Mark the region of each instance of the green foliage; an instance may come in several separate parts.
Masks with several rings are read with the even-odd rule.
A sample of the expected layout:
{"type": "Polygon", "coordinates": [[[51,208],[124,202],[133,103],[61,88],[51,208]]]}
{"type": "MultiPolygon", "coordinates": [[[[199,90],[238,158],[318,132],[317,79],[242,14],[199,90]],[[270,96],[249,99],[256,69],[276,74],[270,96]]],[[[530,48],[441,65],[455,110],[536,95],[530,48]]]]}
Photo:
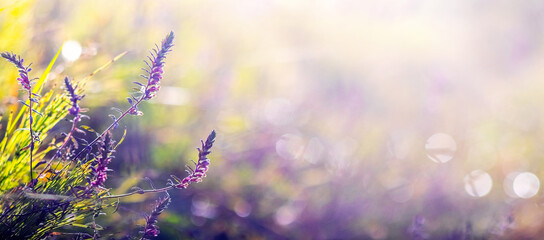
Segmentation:
{"type": "Polygon", "coordinates": [[[98,213],[105,208],[114,206],[114,202],[105,203],[99,198],[105,195],[107,191],[102,191],[89,198],[82,198],[72,197],[71,193],[76,191],[71,187],[84,184],[86,178],[89,174],[90,170],[89,168],[90,164],[69,163],[61,169],[57,175],[52,174],[50,179],[45,179],[40,181],[35,188],[34,194],[22,187],[17,187],[4,197],[2,201],[4,209],[1,221],[0,236],[10,239],[16,239],[20,238],[31,239],[41,239],[52,231],[67,226],[74,226],[99,230],[93,222],[91,222],[91,217],[98,213]]]}
{"type": "MultiPolygon", "coordinates": [[[[28,173],[31,138],[29,129],[30,119],[29,113],[25,106],[18,107],[12,106],[7,121],[4,135],[0,144],[0,193],[2,197],[0,201],[0,207],[2,211],[0,219],[0,238],[13,239],[40,239],[50,234],[53,230],[68,226],[73,226],[84,229],[91,228],[96,231],[100,229],[92,220],[102,209],[114,206],[115,201],[106,201],[99,199],[108,193],[107,189],[101,189],[84,198],[74,197],[89,191],[78,187],[86,184],[91,175],[91,160],[85,163],[62,159],[55,161],[50,169],[44,169],[46,161],[46,154],[59,147],[54,138],[49,142],[43,142],[49,132],[56,124],[67,116],[70,103],[67,95],[57,90],[50,90],[40,98],[38,104],[33,105],[33,110],[41,114],[33,114],[34,121],[32,125],[34,132],[35,147],[33,153],[34,165],[32,177],[37,181],[33,184],[28,173]]],[[[43,87],[47,76],[60,52],[60,49],[34,86],[34,93],[39,94],[43,87]]]]}

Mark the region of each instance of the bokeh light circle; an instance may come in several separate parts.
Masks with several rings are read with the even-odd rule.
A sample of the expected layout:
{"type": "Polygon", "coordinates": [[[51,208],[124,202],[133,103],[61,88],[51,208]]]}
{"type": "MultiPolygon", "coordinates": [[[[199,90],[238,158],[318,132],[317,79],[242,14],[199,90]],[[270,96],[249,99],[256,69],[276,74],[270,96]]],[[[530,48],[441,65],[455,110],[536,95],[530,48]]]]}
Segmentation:
{"type": "Polygon", "coordinates": [[[282,226],[285,226],[290,224],[296,220],[298,214],[294,208],[290,206],[284,206],[279,208],[275,215],[275,219],[278,224],[282,226]]]}
{"type": "Polygon", "coordinates": [[[449,161],[453,158],[454,154],[457,149],[456,141],[449,135],[444,133],[436,133],[427,139],[425,146],[428,158],[437,163],[445,163],[449,161]]]}
{"type": "Polygon", "coordinates": [[[235,203],[234,208],[234,210],[237,215],[244,218],[250,215],[250,214],[252,210],[252,206],[247,202],[243,200],[239,200],[235,203]]]}
{"type": "Polygon", "coordinates": [[[493,183],[492,179],[490,175],[484,171],[480,170],[475,170],[465,176],[464,179],[465,190],[470,196],[477,197],[483,197],[489,193],[492,187],[493,183]]]}
{"type": "Polygon", "coordinates": [[[534,196],[538,193],[540,186],[540,182],[538,178],[535,174],[528,172],[522,172],[524,173],[520,173],[514,178],[513,185],[513,190],[516,195],[521,198],[530,198],[534,196]]]}
{"type": "Polygon", "coordinates": [[[82,53],[82,47],[79,42],[71,40],[64,42],[62,49],[62,55],[65,60],[68,61],[72,62],[78,60],[82,53]]]}

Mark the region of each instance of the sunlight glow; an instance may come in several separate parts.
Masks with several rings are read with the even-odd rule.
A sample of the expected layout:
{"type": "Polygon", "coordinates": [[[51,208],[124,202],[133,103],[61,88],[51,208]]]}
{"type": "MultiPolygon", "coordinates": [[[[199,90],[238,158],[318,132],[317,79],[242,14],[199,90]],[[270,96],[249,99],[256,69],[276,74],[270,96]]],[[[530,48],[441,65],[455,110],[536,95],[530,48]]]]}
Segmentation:
{"type": "Polygon", "coordinates": [[[79,42],[71,40],[64,42],[62,49],[62,55],[65,60],[71,62],[76,61],[81,56],[82,52],[82,47],[79,42]]]}

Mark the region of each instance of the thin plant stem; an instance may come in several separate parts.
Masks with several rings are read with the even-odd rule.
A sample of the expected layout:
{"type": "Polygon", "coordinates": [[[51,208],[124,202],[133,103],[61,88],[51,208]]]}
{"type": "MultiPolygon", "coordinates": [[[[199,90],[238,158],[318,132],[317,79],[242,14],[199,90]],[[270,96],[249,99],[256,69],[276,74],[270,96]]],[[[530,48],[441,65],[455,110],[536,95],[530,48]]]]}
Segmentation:
{"type": "MultiPolygon", "coordinates": [[[[53,157],[49,160],[47,165],[46,166],[40,173],[37,177],[41,176],[51,165],[54,160],[60,156],[61,152],[61,151],[68,143],[71,137],[75,131],[76,127],[76,123],[80,121],[81,116],[78,114],[72,121],[72,126],[70,131],[66,137],[65,138],[63,143],[57,150],[57,151],[53,157]]],[[[55,170],[58,166],[59,164],[58,164],[52,169],[55,170]]]]}
{"type": "Polygon", "coordinates": [[[29,108],[29,112],[30,118],[29,117],[30,142],[30,183],[34,182],[33,181],[33,174],[32,176],[33,168],[33,160],[34,140],[34,135],[32,127],[33,122],[32,111],[32,91],[30,90],[28,90],[29,108]]]}
{"type": "MultiPolygon", "coordinates": [[[[115,119],[113,123],[97,137],[90,143],[84,148],[77,153],[73,159],[76,160],[82,154],[87,151],[91,150],[93,145],[100,139],[109,131],[113,128],[118,125],[118,122],[128,114],[138,113],[137,106],[144,100],[148,100],[155,96],[156,92],[160,89],[159,83],[163,72],[162,68],[164,63],[163,61],[173,45],[174,33],[170,32],[163,41],[160,48],[155,49],[153,54],[151,51],[151,56],[148,56],[149,62],[144,61],[149,68],[149,70],[143,69],[150,75],[146,76],[142,76],[148,81],[145,87],[141,92],[142,95],[140,97],[134,104],[129,97],[129,101],[132,106],[124,112],[122,114],[119,118],[115,119]]],[[[143,87],[140,83],[139,85],[143,87]]]]}
{"type": "MultiPolygon", "coordinates": [[[[73,159],[75,160],[76,159],[84,152],[88,150],[89,151],[91,150],[92,146],[109,131],[115,126],[117,125],[119,121],[123,118],[134,108],[144,100],[145,95],[142,95],[134,105],[130,108],[123,112],[121,116],[115,120],[112,124],[97,137],[83,149],[77,153],[73,159]]],[[[146,89],[147,91],[147,87],[146,85],[146,89]]]]}
{"type": "Polygon", "coordinates": [[[154,193],[165,192],[174,189],[174,187],[173,186],[169,186],[167,187],[156,189],[142,190],[138,190],[131,192],[123,194],[113,195],[101,197],[100,199],[104,199],[119,198],[130,196],[135,194],[139,194],[154,193]]]}

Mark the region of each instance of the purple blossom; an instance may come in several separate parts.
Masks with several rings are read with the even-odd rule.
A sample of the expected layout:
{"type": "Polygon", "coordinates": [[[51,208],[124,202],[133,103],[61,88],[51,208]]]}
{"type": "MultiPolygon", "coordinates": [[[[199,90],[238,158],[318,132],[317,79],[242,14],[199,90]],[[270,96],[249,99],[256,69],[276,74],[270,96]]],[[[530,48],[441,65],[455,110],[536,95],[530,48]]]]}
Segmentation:
{"type": "Polygon", "coordinates": [[[114,120],[112,124],[96,138],[74,156],[74,159],[78,159],[83,153],[90,151],[93,145],[108,131],[117,127],[119,122],[127,115],[136,115],[140,116],[144,114],[138,110],[138,106],[142,101],[151,99],[159,89],[159,83],[162,78],[164,60],[168,52],[170,52],[173,45],[174,33],[170,32],[162,42],[161,47],[156,46],[156,47],[148,58],[149,61],[144,61],[147,65],[149,69],[142,69],[150,75],[146,76],[141,76],[148,80],[145,85],[139,82],[133,82],[140,87],[139,97],[131,96],[128,100],[131,106],[131,107],[124,112],[118,117],[113,117],[114,120]]]}
{"type": "Polygon", "coordinates": [[[34,112],[40,115],[42,115],[32,108],[32,102],[37,103],[39,102],[37,98],[35,98],[40,96],[36,93],[33,93],[31,89],[31,80],[27,74],[33,69],[30,68],[31,64],[25,67],[23,64],[24,60],[18,55],[11,53],[5,52],[0,54],[1,56],[13,64],[17,67],[19,72],[19,76],[17,79],[22,86],[28,93],[28,104],[23,101],[18,100],[27,107],[29,111],[29,121],[30,143],[29,148],[30,162],[29,166],[30,168],[30,177],[31,181],[29,182],[28,186],[32,186],[34,183],[33,174],[33,155],[35,142],[37,138],[34,133],[32,126],[34,121],[32,114],[34,112]]]}
{"type": "Polygon", "coordinates": [[[78,101],[80,101],[84,96],[85,95],[81,96],[76,94],[77,85],[74,87],[72,83],[68,78],[69,77],[65,77],[65,81],[66,89],[68,92],[70,96],[70,100],[72,104],[72,106],[69,110],[69,113],[75,116],[77,116],[78,115],[80,111],[80,106],[79,108],[78,101]]]}
{"type": "Polygon", "coordinates": [[[186,189],[190,183],[195,182],[201,182],[206,175],[206,173],[209,167],[210,161],[211,160],[206,157],[211,153],[211,149],[215,140],[216,134],[214,129],[210,134],[205,142],[201,140],[202,147],[197,149],[199,152],[199,159],[197,163],[195,163],[195,170],[187,166],[189,175],[183,179],[181,179],[173,175],[170,176],[173,178],[168,180],[168,185],[169,186],[157,189],[153,187],[153,189],[145,190],[138,188],[134,191],[128,193],[116,195],[111,195],[103,197],[101,199],[113,198],[117,198],[124,197],[136,194],[152,193],[162,192],[166,192],[172,189],[186,189]]]}
{"type": "Polygon", "coordinates": [[[107,166],[111,161],[112,157],[111,154],[114,152],[113,147],[114,142],[112,139],[112,134],[108,131],[104,136],[100,142],[99,152],[91,168],[92,170],[93,179],[90,182],[90,188],[100,187],[103,186],[107,178],[107,173],[109,170],[107,166]]]}
{"type": "Polygon", "coordinates": [[[0,54],[1,56],[13,64],[17,67],[19,72],[19,76],[17,79],[24,89],[28,91],[31,91],[31,87],[30,80],[28,76],[28,74],[32,69],[30,68],[31,64],[25,67],[23,64],[24,60],[20,56],[16,56],[18,55],[11,53],[5,52],[0,54]]]}
{"type": "Polygon", "coordinates": [[[199,159],[197,163],[195,163],[195,170],[189,168],[189,175],[180,181],[176,178],[177,183],[173,184],[174,187],[180,189],[186,189],[191,182],[201,182],[205,176],[210,164],[210,159],[206,157],[211,153],[211,149],[215,140],[216,133],[214,129],[210,134],[205,142],[201,140],[202,147],[197,149],[199,152],[199,159]]]}
{"type": "Polygon", "coordinates": [[[152,237],[156,237],[161,232],[158,230],[158,226],[156,226],[157,220],[158,220],[158,216],[167,208],[170,202],[170,197],[168,194],[167,196],[156,201],[156,203],[155,208],[151,211],[150,215],[146,216],[146,224],[143,231],[142,232],[143,234],[142,239],[148,239],[152,237]]]}
{"type": "Polygon", "coordinates": [[[173,45],[174,33],[170,32],[162,42],[161,47],[156,46],[150,54],[152,56],[147,56],[149,61],[145,61],[145,62],[149,69],[144,69],[149,76],[142,76],[147,80],[147,84],[143,93],[144,95],[143,99],[148,100],[154,97],[160,88],[160,81],[162,78],[164,62],[166,55],[170,52],[173,45]]]}

